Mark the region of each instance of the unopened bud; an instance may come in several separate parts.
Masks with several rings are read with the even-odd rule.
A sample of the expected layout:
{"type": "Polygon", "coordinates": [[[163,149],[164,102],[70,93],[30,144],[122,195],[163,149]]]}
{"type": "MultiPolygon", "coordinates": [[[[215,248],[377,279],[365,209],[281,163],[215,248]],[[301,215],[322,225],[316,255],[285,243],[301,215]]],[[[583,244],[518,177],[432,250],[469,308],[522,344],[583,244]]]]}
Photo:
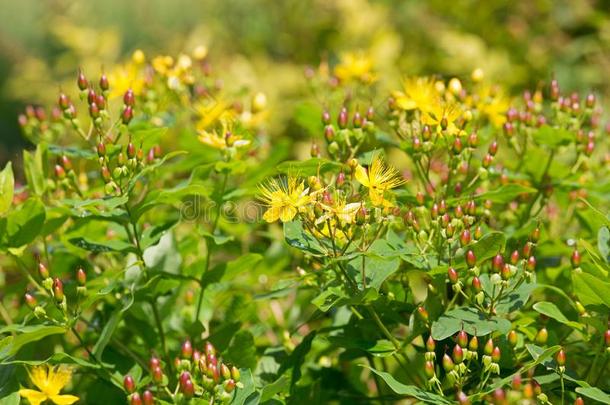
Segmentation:
{"type": "Polygon", "coordinates": [[[181,347],[181,355],[183,359],[189,359],[192,357],[193,351],[192,345],[190,341],[191,340],[186,339],[183,343],[181,347]]]}
{"type": "Polygon", "coordinates": [[[571,263],[573,268],[576,268],[580,266],[581,262],[581,256],[579,251],[578,250],[574,250],[572,253],[571,258],[571,263]]]}
{"type": "Polygon", "coordinates": [[[455,366],[453,361],[449,355],[445,353],[442,359],[442,363],[443,367],[446,372],[449,372],[453,370],[455,366]]]}
{"type": "Polygon", "coordinates": [[[133,116],[133,110],[132,106],[128,105],[126,105],[125,108],[124,108],[121,116],[123,124],[128,125],[131,120],[132,120],[133,116]]]}
{"type": "Polygon", "coordinates": [[[143,405],[154,405],[154,397],[153,393],[149,390],[145,390],[142,395],[143,405]]]}
{"type": "Polygon", "coordinates": [[[55,165],[54,168],[55,176],[59,179],[61,180],[65,178],[66,176],[65,170],[59,165],[55,165]]]}
{"type": "Polygon", "coordinates": [[[83,268],[81,267],[80,266],[77,270],[76,277],[77,281],[80,286],[85,286],[86,282],[86,274],[83,268]]]}
{"type": "Polygon", "coordinates": [[[77,84],[78,88],[82,91],[86,90],[88,87],[88,82],[82,70],[79,70],[77,78],[77,84]]]}
{"type": "Polygon", "coordinates": [[[491,355],[493,363],[499,363],[499,362],[501,358],[501,352],[499,347],[497,345],[493,350],[491,355]]]}
{"type": "Polygon", "coordinates": [[[461,345],[455,345],[453,349],[453,361],[458,364],[461,363],[464,359],[464,353],[462,347],[459,346],[461,345]]]}
{"type": "Polygon", "coordinates": [[[470,268],[474,267],[476,264],[476,258],[475,253],[471,250],[467,250],[465,258],[466,258],[466,262],[470,268]]]}
{"type": "Polygon", "coordinates": [[[143,405],[141,396],[136,392],[134,392],[134,393],[130,395],[130,405],[143,405]]]}
{"type": "Polygon", "coordinates": [[[125,105],[133,107],[135,104],[135,97],[134,93],[132,89],[128,89],[125,93],[123,99],[125,105]]]}
{"type": "Polygon", "coordinates": [[[468,337],[467,333],[463,330],[460,330],[457,335],[456,338],[456,340],[459,346],[463,347],[461,348],[466,348],[468,343],[468,337]]]}
{"type": "Polygon", "coordinates": [[[37,301],[35,297],[32,295],[28,293],[26,293],[24,297],[25,297],[25,301],[28,307],[33,310],[35,309],[37,305],[37,301]]]}
{"type": "Polygon", "coordinates": [[[337,121],[339,128],[343,129],[346,128],[348,120],[348,115],[347,110],[344,106],[339,113],[337,121]]]}
{"type": "Polygon", "coordinates": [[[124,378],[123,382],[123,386],[125,390],[129,393],[133,393],[135,391],[136,387],[135,382],[132,376],[127,374],[124,378]]]}
{"type": "Polygon", "coordinates": [[[452,284],[456,284],[459,280],[458,274],[456,270],[452,267],[449,267],[448,272],[448,277],[450,281],[452,284]]]}
{"type": "Polygon", "coordinates": [[[39,263],[38,266],[38,270],[39,274],[42,279],[45,279],[49,277],[49,272],[45,265],[43,263],[39,263]]]}
{"type": "Polygon", "coordinates": [[[540,345],[545,345],[548,339],[548,333],[547,329],[543,327],[537,333],[535,337],[535,342],[540,345]]]}
{"type": "Polygon", "coordinates": [[[566,362],[566,355],[564,349],[562,349],[564,348],[560,349],[556,356],[555,360],[559,366],[564,366],[566,362]]]}

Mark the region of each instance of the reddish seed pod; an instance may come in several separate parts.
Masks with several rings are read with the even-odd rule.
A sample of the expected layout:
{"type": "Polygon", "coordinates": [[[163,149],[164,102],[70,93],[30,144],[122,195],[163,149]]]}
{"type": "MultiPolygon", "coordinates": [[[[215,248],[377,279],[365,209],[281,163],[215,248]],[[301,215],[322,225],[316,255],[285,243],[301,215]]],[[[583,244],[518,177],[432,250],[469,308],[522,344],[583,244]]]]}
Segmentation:
{"type": "Polygon", "coordinates": [[[412,140],[412,146],[414,151],[420,151],[422,147],[422,143],[419,137],[415,136],[414,136],[412,140]]]}
{"type": "Polygon", "coordinates": [[[475,292],[480,292],[482,289],[481,281],[480,281],[479,277],[475,276],[472,281],[472,286],[475,292]]]}
{"type": "Polygon", "coordinates": [[[134,93],[132,89],[128,89],[125,93],[123,99],[125,105],[133,107],[135,104],[135,97],[134,93]]]}
{"type": "Polygon", "coordinates": [[[71,160],[66,155],[62,155],[60,159],[59,158],[61,166],[67,171],[69,171],[73,168],[71,160]]]}
{"type": "Polygon", "coordinates": [[[507,336],[507,340],[512,347],[514,347],[517,345],[518,341],[518,336],[515,330],[510,330],[507,336]]]}
{"type": "Polygon", "coordinates": [[[107,153],[105,144],[102,142],[100,142],[97,146],[97,152],[99,157],[103,157],[106,156],[106,152],[107,153]]]}
{"type": "Polygon", "coordinates": [[[474,237],[477,241],[478,240],[483,236],[483,231],[481,226],[478,226],[475,228],[474,237]]]}
{"type": "Polygon", "coordinates": [[[469,135],[468,140],[468,144],[471,148],[475,148],[478,144],[478,136],[476,132],[473,132],[469,135]]]}
{"type": "Polygon", "coordinates": [[[80,286],[85,286],[86,282],[86,274],[83,268],[81,267],[80,266],[77,270],[76,277],[77,281],[80,286]]]}
{"type": "Polygon", "coordinates": [[[128,105],[123,109],[123,111],[121,116],[123,124],[128,125],[131,120],[132,120],[133,116],[133,110],[132,106],[128,105]]]}
{"type": "Polygon", "coordinates": [[[63,283],[62,282],[59,278],[55,278],[53,281],[53,287],[52,285],[53,293],[54,297],[57,303],[61,303],[64,299],[63,283]]]}
{"type": "Polygon", "coordinates": [[[42,279],[45,279],[49,277],[49,272],[45,265],[43,263],[39,263],[38,266],[38,270],[39,274],[42,279]]]}
{"type": "Polygon", "coordinates": [[[130,397],[130,405],[143,405],[142,400],[140,395],[136,392],[137,393],[133,393],[130,397]]]}
{"type": "Polygon", "coordinates": [[[145,390],[142,395],[143,405],[154,405],[154,398],[153,393],[149,390],[145,390]]]}
{"type": "Polygon", "coordinates": [[[78,73],[77,80],[77,85],[80,90],[83,91],[87,89],[89,84],[82,70],[80,68],[78,73]]]}
{"type": "Polygon", "coordinates": [[[150,370],[152,370],[156,367],[160,367],[161,365],[160,359],[154,355],[150,358],[149,362],[149,366],[150,370]]]}
{"type": "Polygon", "coordinates": [[[312,143],[310,150],[310,156],[314,158],[319,157],[320,155],[320,149],[316,142],[312,143]]]}
{"type": "Polygon", "coordinates": [[[429,319],[429,315],[427,310],[422,306],[421,306],[417,308],[418,313],[422,320],[426,321],[429,319]]]}
{"type": "Polygon", "coordinates": [[[135,391],[136,387],[135,382],[132,376],[127,374],[124,378],[123,382],[123,386],[125,390],[129,393],[133,393],[135,391]]]}
{"type": "Polygon", "coordinates": [[[223,385],[225,391],[229,393],[233,392],[234,391],[236,386],[236,382],[232,379],[229,379],[225,381],[223,385]]]}
{"type": "Polygon", "coordinates": [[[59,165],[55,165],[54,168],[54,172],[56,177],[61,180],[62,178],[63,180],[66,176],[65,170],[59,165]]]}
{"type": "MultiPolygon", "coordinates": [[[[416,200],[420,206],[424,204],[425,198],[422,192],[420,191],[419,190],[416,194],[416,200]]],[[[442,208],[443,201],[441,201],[441,205],[439,205],[439,212],[443,213],[442,208]]]]}
{"type": "Polygon", "coordinates": [[[470,268],[474,267],[476,264],[476,258],[475,254],[472,250],[468,250],[466,253],[466,262],[470,268]]]}
{"type": "Polygon", "coordinates": [[[60,93],[58,100],[58,104],[61,109],[64,110],[68,109],[68,108],[70,105],[70,101],[68,97],[63,93],[60,93]]]}
{"type": "Polygon", "coordinates": [[[181,355],[183,359],[189,359],[192,357],[193,351],[192,345],[190,341],[191,340],[186,339],[183,343],[181,347],[181,355]]]}
{"type": "Polygon", "coordinates": [[[471,241],[471,237],[470,230],[466,229],[464,230],[463,230],[460,236],[460,242],[462,246],[464,246],[468,245],[471,241]]]}
{"type": "Polygon", "coordinates": [[[374,118],[374,112],[375,114],[374,108],[373,106],[369,106],[366,113],[366,118],[368,121],[372,121],[374,118]]]}
{"type": "Polygon", "coordinates": [[[511,138],[514,133],[514,128],[512,123],[510,122],[505,122],[503,125],[503,129],[506,136],[511,138]]]}
{"type": "Polygon", "coordinates": [[[606,347],[610,347],[610,329],[607,329],[604,335],[604,340],[606,347]]]}
{"type": "Polygon", "coordinates": [[[37,301],[35,297],[32,295],[28,293],[25,293],[25,301],[28,307],[33,310],[37,305],[37,301]]]}
{"type": "Polygon", "coordinates": [[[456,341],[460,347],[461,346],[462,348],[466,348],[468,343],[468,337],[467,333],[463,330],[460,330],[457,335],[456,337],[456,341]]]}
{"type": "Polygon", "coordinates": [[[223,363],[220,366],[220,373],[223,379],[227,380],[231,378],[231,373],[229,367],[223,363]]]}
{"type": "Polygon", "coordinates": [[[97,95],[94,89],[92,88],[90,88],[87,93],[87,100],[89,104],[91,104],[97,101],[97,95]]]}
{"type": "Polygon", "coordinates": [[[330,124],[331,118],[330,113],[326,110],[324,111],[323,112],[321,118],[322,124],[326,125],[330,124]]]}
{"type": "Polygon", "coordinates": [[[463,145],[461,140],[459,137],[455,139],[453,145],[453,151],[456,155],[460,153],[463,149],[463,145]]]}
{"type": "Polygon", "coordinates": [[[184,384],[181,388],[182,393],[184,394],[185,398],[189,399],[193,397],[195,392],[195,390],[193,382],[189,379],[184,384]]]}
{"type": "Polygon", "coordinates": [[[572,253],[571,258],[571,263],[573,268],[576,268],[580,266],[581,262],[581,256],[578,250],[575,249],[572,253]]]}
{"type": "Polygon", "coordinates": [[[453,355],[452,353],[453,361],[458,364],[461,363],[464,359],[464,353],[462,347],[459,346],[461,345],[455,345],[453,349],[453,355]]]}
{"type": "Polygon", "coordinates": [[[131,159],[135,157],[136,151],[134,144],[131,142],[129,142],[126,149],[127,156],[131,159]]]}
{"type": "Polygon", "coordinates": [[[463,209],[461,205],[459,205],[454,208],[454,216],[459,219],[463,217],[464,215],[463,209]]]}
{"type": "Polygon", "coordinates": [[[595,105],[596,99],[594,94],[590,93],[586,96],[585,103],[586,107],[592,109],[595,105]]]}
{"type": "Polygon", "coordinates": [[[589,141],[586,146],[585,149],[585,153],[587,156],[591,156],[593,154],[595,147],[595,142],[593,141],[589,141]]]}
{"type": "Polygon", "coordinates": [[[99,85],[100,87],[103,91],[107,91],[109,88],[109,82],[107,76],[104,74],[102,74],[100,78],[99,85]]]}
{"type": "Polygon", "coordinates": [[[544,327],[540,329],[535,337],[535,342],[540,345],[545,345],[548,339],[548,332],[546,328],[544,327]]]}
{"type": "Polygon", "coordinates": [[[512,265],[516,265],[518,262],[520,257],[519,254],[518,250],[514,250],[511,255],[510,257],[510,261],[512,265]]]}
{"type": "Polygon", "coordinates": [[[98,94],[95,100],[95,101],[99,108],[102,110],[106,108],[106,101],[105,97],[101,94],[99,96],[98,94]]]}
{"type": "Polygon", "coordinates": [[[504,266],[504,260],[501,254],[499,252],[492,260],[492,267],[495,272],[500,272],[504,266]]]}
{"type": "Polygon", "coordinates": [[[466,204],[466,210],[467,214],[471,216],[475,216],[476,214],[476,202],[473,200],[469,200],[466,204]]]}
{"type": "Polygon", "coordinates": [[[580,396],[576,398],[574,402],[574,405],[584,405],[584,401],[582,397],[581,398],[580,396]]]}
{"type": "Polygon", "coordinates": [[[501,357],[501,352],[499,347],[497,345],[493,350],[491,355],[492,359],[493,362],[497,363],[500,361],[501,357]]]}
{"type": "Polygon", "coordinates": [[[540,235],[540,228],[538,227],[536,227],[532,232],[530,236],[530,240],[535,243],[536,243],[539,241],[540,235]]]}
{"type": "Polygon", "coordinates": [[[434,377],[435,375],[435,366],[434,362],[430,361],[426,361],[424,366],[424,370],[426,375],[429,379],[434,377]]]}
{"type": "Polygon", "coordinates": [[[355,128],[361,128],[363,124],[363,119],[361,115],[358,111],[356,111],[353,117],[353,121],[352,119],[354,129],[355,128]]]}
{"type": "Polygon", "coordinates": [[[479,346],[479,344],[477,336],[473,336],[470,340],[469,344],[468,345],[468,349],[471,351],[477,351],[479,346]]]}
{"type": "Polygon", "coordinates": [[[511,383],[511,387],[515,390],[520,390],[522,383],[522,377],[519,373],[514,376],[511,383]]]}
{"type": "Polygon", "coordinates": [[[340,111],[339,116],[338,114],[337,122],[340,129],[345,129],[347,125],[348,119],[348,115],[347,110],[344,106],[340,111]]]}
{"type": "Polygon", "coordinates": [[[445,371],[448,372],[452,371],[454,368],[454,363],[450,356],[448,354],[444,354],[443,358],[442,359],[442,364],[445,371]]]}
{"type": "Polygon", "coordinates": [[[235,382],[239,382],[240,380],[240,372],[238,368],[234,366],[232,366],[231,369],[231,377],[235,382]]]}
{"type": "Polygon", "coordinates": [[[494,344],[492,339],[490,337],[486,343],[484,347],[484,354],[490,356],[491,356],[492,353],[494,349],[494,344]]]}
{"type": "Polygon", "coordinates": [[[91,102],[89,106],[89,112],[91,117],[94,118],[94,119],[99,117],[100,115],[100,110],[98,106],[95,102],[91,102]]]}
{"type": "Polygon", "coordinates": [[[556,356],[556,361],[559,366],[564,366],[566,362],[566,355],[564,349],[562,349],[564,348],[560,349],[556,356]]]}
{"type": "Polygon", "coordinates": [[[468,397],[463,391],[459,391],[456,395],[457,400],[459,405],[470,405],[471,403],[470,399],[468,397]]]}
{"type": "Polygon", "coordinates": [[[534,256],[530,256],[527,261],[527,263],[526,267],[528,271],[535,271],[536,267],[536,259],[534,256]]]}
{"type": "Polygon", "coordinates": [[[452,284],[456,284],[459,280],[458,274],[456,270],[452,267],[449,267],[448,272],[448,277],[450,281],[452,284]]]}
{"type": "Polygon", "coordinates": [[[493,156],[489,154],[486,154],[483,159],[482,164],[483,167],[485,168],[489,168],[491,165],[493,161],[493,156]]]}
{"type": "Polygon", "coordinates": [[[488,152],[491,156],[495,156],[497,152],[498,146],[497,141],[494,140],[489,146],[488,151],[488,152]]]}
{"type": "Polygon", "coordinates": [[[507,264],[505,264],[502,268],[500,272],[501,274],[501,278],[506,281],[506,280],[510,279],[511,275],[512,275],[511,272],[510,266],[507,264]]]}
{"type": "Polygon", "coordinates": [[[530,242],[528,242],[524,245],[523,250],[523,256],[525,257],[529,257],[532,253],[533,248],[533,244],[530,242]]]}
{"type": "Polygon", "coordinates": [[[215,355],[216,351],[214,347],[211,342],[206,342],[205,345],[204,350],[206,355],[215,355]]]}
{"type": "Polygon", "coordinates": [[[432,336],[430,335],[426,342],[426,348],[428,352],[434,352],[436,347],[436,343],[432,336]]]}
{"type": "Polygon", "coordinates": [[[493,397],[496,404],[500,404],[504,403],[506,399],[506,395],[505,391],[501,388],[497,388],[494,392],[494,397],[493,397]]]}
{"type": "Polygon", "coordinates": [[[331,125],[327,125],[324,130],[324,134],[325,138],[329,143],[333,141],[335,136],[335,132],[333,126],[331,125]]]}
{"type": "Polygon", "coordinates": [[[112,178],[111,179],[111,174],[109,168],[106,166],[102,166],[101,170],[101,174],[103,179],[106,183],[110,182],[112,178]]]}
{"type": "Polygon", "coordinates": [[[155,383],[159,384],[162,383],[163,379],[163,372],[160,366],[154,366],[156,367],[152,368],[152,379],[155,383]]]}

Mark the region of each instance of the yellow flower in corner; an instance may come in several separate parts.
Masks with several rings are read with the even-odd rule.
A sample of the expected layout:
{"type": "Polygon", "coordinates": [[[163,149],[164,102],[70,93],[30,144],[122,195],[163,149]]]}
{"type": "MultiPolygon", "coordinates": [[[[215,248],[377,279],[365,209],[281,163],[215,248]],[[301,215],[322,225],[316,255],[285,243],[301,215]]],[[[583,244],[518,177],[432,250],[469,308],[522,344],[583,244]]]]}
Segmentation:
{"type": "Polygon", "coordinates": [[[69,405],[74,403],[80,399],[72,395],[59,395],[60,390],[70,381],[72,373],[71,369],[64,366],[52,367],[48,365],[34,367],[28,372],[32,383],[40,390],[24,389],[19,390],[19,394],[22,398],[26,398],[31,405],[38,405],[45,401],[49,400],[58,405],[69,405]]]}
{"type": "Polygon", "coordinates": [[[285,182],[274,179],[271,180],[265,185],[260,186],[261,195],[260,199],[269,207],[263,216],[264,220],[270,223],[277,221],[278,219],[283,222],[287,222],[292,220],[296,216],[300,209],[307,205],[312,199],[308,196],[304,184],[293,177],[289,177],[285,182]]]}
{"type": "Polygon", "coordinates": [[[438,104],[440,95],[435,86],[435,82],[432,78],[424,77],[415,77],[405,79],[403,83],[403,91],[397,91],[393,92],[393,97],[395,98],[396,104],[400,109],[407,110],[411,110],[418,109],[422,111],[430,111],[433,107],[433,106],[438,104]]]}
{"type": "Polygon", "coordinates": [[[353,80],[359,80],[365,84],[369,84],[375,81],[376,77],[373,71],[373,63],[370,57],[363,52],[350,52],[341,54],[340,62],[334,69],[335,76],[342,82],[349,82],[353,80]]]}
{"type": "Polygon", "coordinates": [[[374,206],[392,206],[390,202],[384,199],[384,193],[391,189],[402,185],[405,181],[394,167],[388,166],[377,156],[375,156],[368,170],[360,165],[356,166],[355,176],[356,180],[369,190],[369,196],[374,206]]]}

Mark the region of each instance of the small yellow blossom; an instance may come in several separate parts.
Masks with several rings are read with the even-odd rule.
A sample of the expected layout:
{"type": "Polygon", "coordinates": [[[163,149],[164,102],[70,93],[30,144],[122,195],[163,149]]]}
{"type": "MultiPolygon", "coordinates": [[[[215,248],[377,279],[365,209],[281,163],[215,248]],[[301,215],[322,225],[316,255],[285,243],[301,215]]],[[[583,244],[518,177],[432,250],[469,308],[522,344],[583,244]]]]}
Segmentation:
{"type": "Polygon", "coordinates": [[[130,88],[136,96],[141,94],[145,84],[144,76],[140,68],[136,63],[130,62],[117,66],[108,76],[110,87],[110,91],[109,98],[114,99],[112,98],[122,97],[130,88]]]}
{"type": "Polygon", "coordinates": [[[358,80],[366,84],[369,84],[375,81],[376,77],[373,71],[373,64],[371,58],[363,52],[349,52],[341,54],[340,62],[334,69],[334,74],[340,81],[345,83],[348,82],[358,80]]]}
{"type": "Polygon", "coordinates": [[[69,405],[74,403],[80,399],[72,395],[59,395],[60,390],[70,381],[72,373],[71,369],[64,366],[53,367],[46,365],[34,367],[29,371],[29,375],[32,382],[39,390],[27,389],[20,389],[19,394],[22,398],[26,398],[31,405],[39,405],[45,401],[49,400],[58,405],[69,405]]]}
{"type": "Polygon", "coordinates": [[[498,128],[502,126],[506,120],[506,112],[510,106],[510,100],[499,89],[489,85],[483,85],[478,93],[478,101],[475,106],[478,111],[485,117],[496,127],[498,128]]]}
{"type": "Polygon", "coordinates": [[[140,49],[137,49],[133,52],[132,57],[132,61],[137,64],[139,65],[143,64],[146,60],[144,52],[140,49]]]}
{"type": "Polygon", "coordinates": [[[223,150],[229,147],[235,147],[237,148],[249,145],[251,140],[244,139],[239,135],[233,133],[230,122],[222,120],[222,127],[220,131],[214,130],[203,130],[199,131],[199,141],[214,148],[223,150]]]}
{"type": "Polygon", "coordinates": [[[231,108],[229,103],[221,99],[215,100],[206,100],[194,106],[197,114],[200,117],[196,124],[196,128],[199,132],[204,131],[219,121],[232,119],[235,115],[235,113],[231,108]]]}
{"type": "Polygon", "coordinates": [[[282,222],[292,221],[300,210],[310,203],[311,199],[305,187],[303,182],[294,177],[289,176],[286,181],[272,179],[265,185],[260,186],[261,195],[260,199],[269,207],[263,216],[264,220],[270,223],[277,221],[278,219],[282,222]]]}
{"type": "Polygon", "coordinates": [[[320,217],[316,219],[316,224],[331,220],[337,219],[341,224],[350,224],[354,222],[357,211],[363,205],[360,202],[347,204],[344,198],[338,198],[333,200],[332,206],[324,204],[320,204],[324,210],[324,212],[320,217]]]}
{"type": "Polygon", "coordinates": [[[439,101],[439,93],[436,88],[434,80],[426,77],[406,78],[403,83],[403,91],[395,91],[393,94],[397,105],[400,109],[407,110],[411,110],[418,109],[422,111],[430,111],[439,101]]]}
{"type": "Polygon", "coordinates": [[[360,165],[357,166],[355,172],[355,179],[365,187],[369,189],[369,196],[374,206],[391,206],[390,202],[384,199],[384,193],[391,189],[402,185],[405,181],[394,167],[388,166],[377,156],[375,156],[368,170],[360,165]]]}
{"type": "Polygon", "coordinates": [[[428,111],[425,112],[422,117],[422,122],[427,125],[433,126],[437,126],[437,131],[440,133],[444,129],[449,135],[454,135],[460,132],[460,131],[455,122],[461,117],[462,113],[458,104],[445,102],[436,104],[428,111]]]}

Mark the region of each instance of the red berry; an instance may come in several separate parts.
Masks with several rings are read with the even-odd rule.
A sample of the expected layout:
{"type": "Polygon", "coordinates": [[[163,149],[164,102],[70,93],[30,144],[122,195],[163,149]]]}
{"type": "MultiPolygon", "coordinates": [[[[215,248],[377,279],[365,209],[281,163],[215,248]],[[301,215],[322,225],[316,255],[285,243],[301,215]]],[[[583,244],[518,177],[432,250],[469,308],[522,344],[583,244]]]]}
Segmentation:
{"type": "Polygon", "coordinates": [[[130,405],[140,405],[144,404],[142,402],[141,396],[136,392],[137,393],[133,393],[130,397],[130,405]]]}
{"type": "Polygon", "coordinates": [[[82,91],[86,90],[88,87],[88,83],[86,78],[82,70],[79,70],[79,72],[77,78],[77,84],[78,88],[82,91]]]}
{"type": "Polygon", "coordinates": [[[581,256],[578,250],[574,250],[572,253],[571,258],[571,263],[573,268],[579,267],[581,263],[581,256]]]}
{"type": "Polygon", "coordinates": [[[534,271],[536,267],[536,260],[534,256],[530,256],[527,261],[527,270],[530,271],[534,271]]]}
{"type": "Polygon", "coordinates": [[[477,336],[473,336],[470,340],[470,341],[468,345],[468,349],[471,351],[477,351],[479,346],[478,340],[477,336]]]}
{"type": "Polygon", "coordinates": [[[80,266],[77,270],[76,278],[80,286],[84,286],[86,283],[86,274],[83,268],[81,267],[80,266]]]}
{"type": "Polygon", "coordinates": [[[457,272],[453,267],[449,267],[448,272],[448,277],[450,281],[452,284],[456,284],[459,280],[459,277],[457,272]]]}
{"type": "Polygon", "coordinates": [[[468,265],[468,266],[472,268],[473,267],[476,265],[476,257],[473,251],[472,250],[468,250],[466,253],[466,262],[468,265]]]}
{"type": "Polygon", "coordinates": [[[482,289],[481,281],[480,281],[479,277],[475,276],[472,281],[472,286],[475,291],[476,292],[480,292],[482,289]]]}
{"type": "Polygon", "coordinates": [[[460,236],[460,242],[462,246],[465,246],[469,244],[471,240],[471,235],[469,230],[468,229],[464,229],[466,230],[463,230],[460,236]]]}
{"type": "Polygon", "coordinates": [[[562,347],[562,349],[560,349],[556,356],[556,361],[559,366],[564,366],[566,362],[566,356],[565,352],[562,347]]]}
{"type": "Polygon", "coordinates": [[[492,353],[494,349],[494,344],[492,339],[490,337],[486,343],[484,347],[484,354],[490,356],[492,353]]]}
{"type": "Polygon", "coordinates": [[[452,356],[455,363],[459,363],[458,364],[462,362],[464,358],[464,355],[462,347],[459,346],[461,345],[455,345],[453,351],[453,356],[452,356]]]}
{"type": "Polygon", "coordinates": [[[154,405],[154,397],[151,391],[149,390],[145,390],[142,395],[143,403],[143,405],[154,405]]]}
{"type": "Polygon", "coordinates": [[[499,348],[499,347],[495,346],[493,350],[491,355],[492,359],[493,362],[497,363],[500,361],[501,357],[501,352],[499,348]]]}
{"type": "Polygon", "coordinates": [[[518,250],[514,250],[511,255],[510,257],[510,261],[512,265],[516,265],[518,262],[520,257],[519,254],[518,250]]]}
{"type": "Polygon", "coordinates": [[[426,348],[428,352],[434,352],[436,347],[436,342],[430,335],[426,342],[426,348]]]}
{"type": "Polygon", "coordinates": [[[181,354],[182,358],[186,359],[190,359],[192,357],[193,351],[192,345],[190,341],[188,339],[183,342],[181,349],[181,354]]]}
{"type": "Polygon", "coordinates": [[[61,280],[59,278],[55,278],[53,281],[53,285],[52,290],[53,288],[53,294],[56,301],[56,302],[60,303],[63,301],[64,297],[63,284],[61,280]]]}
{"type": "Polygon", "coordinates": [[[584,405],[584,399],[583,401],[582,397],[577,397],[574,402],[574,405],[584,405]]]}
{"type": "Polygon", "coordinates": [[[123,385],[124,389],[129,393],[133,393],[135,391],[136,387],[135,382],[132,376],[128,375],[127,374],[124,378],[123,385]]]}
{"type": "Polygon", "coordinates": [[[468,343],[468,337],[467,333],[463,330],[460,330],[457,335],[456,340],[459,346],[463,347],[461,348],[466,348],[468,343]]]}
{"type": "Polygon", "coordinates": [[[124,95],[123,100],[125,105],[133,107],[135,104],[135,96],[133,91],[131,90],[133,89],[128,89],[124,95]]]}
{"type": "Polygon", "coordinates": [[[504,266],[504,260],[501,254],[499,253],[493,258],[492,263],[492,267],[495,272],[500,272],[504,266]]]}

